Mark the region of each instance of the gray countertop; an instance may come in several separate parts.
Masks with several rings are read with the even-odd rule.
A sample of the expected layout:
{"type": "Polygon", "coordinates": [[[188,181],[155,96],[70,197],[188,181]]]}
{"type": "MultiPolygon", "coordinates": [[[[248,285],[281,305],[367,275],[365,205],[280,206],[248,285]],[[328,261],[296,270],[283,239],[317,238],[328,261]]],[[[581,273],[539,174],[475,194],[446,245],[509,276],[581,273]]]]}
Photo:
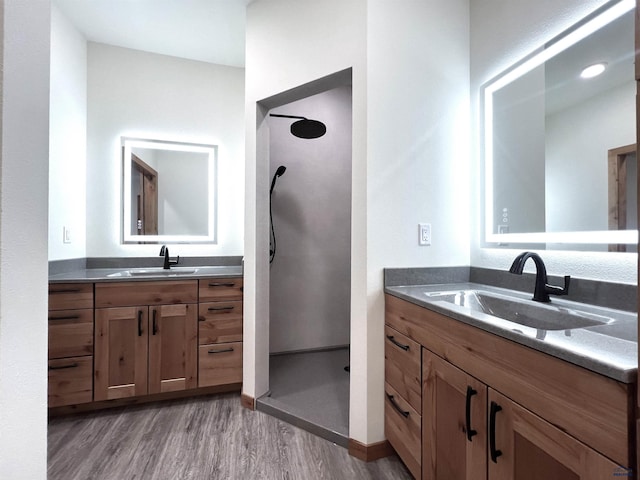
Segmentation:
{"type": "Polygon", "coordinates": [[[622,382],[629,383],[636,381],[638,362],[637,349],[637,314],[619,310],[599,307],[553,298],[553,305],[588,311],[596,315],[601,315],[613,319],[609,325],[605,325],[565,330],[542,330],[528,327],[462,306],[440,300],[427,294],[434,292],[464,290],[481,290],[514,296],[524,301],[530,301],[531,294],[473,283],[441,284],[385,287],[385,292],[396,297],[513,341],[622,382]]]}
{"type": "Polygon", "coordinates": [[[154,270],[154,268],[137,268],[133,269],[125,268],[106,268],[84,269],[49,275],[49,283],[71,283],[94,282],[148,281],[169,280],[184,280],[204,278],[227,277],[242,277],[242,267],[238,265],[236,266],[213,266],[189,267],[196,272],[189,274],[179,274],[182,267],[174,268],[170,273],[162,272],[161,269],[155,268],[158,273],[138,276],[130,276],[123,272],[130,270],[154,270]]]}

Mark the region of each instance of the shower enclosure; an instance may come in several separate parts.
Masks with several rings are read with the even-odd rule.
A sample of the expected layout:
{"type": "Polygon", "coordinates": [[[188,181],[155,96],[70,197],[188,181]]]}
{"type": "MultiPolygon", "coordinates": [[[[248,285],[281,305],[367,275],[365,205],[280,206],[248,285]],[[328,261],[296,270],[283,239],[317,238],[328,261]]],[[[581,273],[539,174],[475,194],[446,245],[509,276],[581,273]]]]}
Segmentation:
{"type": "Polygon", "coordinates": [[[270,278],[270,392],[257,400],[257,408],[345,446],[348,442],[350,309],[351,201],[351,87],[343,86],[273,109],[268,118],[270,135],[269,154],[270,160],[272,232],[270,278]]]}

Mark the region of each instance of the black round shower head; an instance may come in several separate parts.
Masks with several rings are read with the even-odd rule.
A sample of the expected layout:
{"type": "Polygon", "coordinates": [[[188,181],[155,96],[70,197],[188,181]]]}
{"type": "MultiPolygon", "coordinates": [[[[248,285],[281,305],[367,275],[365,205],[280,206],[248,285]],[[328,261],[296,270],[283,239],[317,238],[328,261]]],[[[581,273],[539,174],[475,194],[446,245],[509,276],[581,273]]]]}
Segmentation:
{"type": "Polygon", "coordinates": [[[270,116],[284,118],[299,119],[291,125],[290,130],[293,135],[299,138],[308,139],[314,139],[323,136],[326,132],[326,125],[319,121],[308,119],[306,117],[278,114],[270,114],[270,116]]]}
{"type": "Polygon", "coordinates": [[[322,122],[315,120],[306,119],[302,119],[293,123],[290,128],[291,133],[295,136],[299,138],[308,139],[313,139],[321,137],[326,133],[326,126],[322,122]]]}

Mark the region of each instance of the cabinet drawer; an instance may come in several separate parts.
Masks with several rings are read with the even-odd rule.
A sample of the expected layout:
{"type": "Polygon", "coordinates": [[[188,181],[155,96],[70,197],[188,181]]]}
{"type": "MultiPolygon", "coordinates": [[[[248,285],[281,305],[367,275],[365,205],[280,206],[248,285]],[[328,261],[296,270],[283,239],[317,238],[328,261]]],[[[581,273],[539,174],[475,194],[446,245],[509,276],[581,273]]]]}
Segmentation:
{"type": "Polygon", "coordinates": [[[406,336],[385,325],[385,381],[390,385],[421,415],[422,404],[421,353],[421,345],[406,336]]]}
{"type": "Polygon", "coordinates": [[[101,283],[96,284],[95,293],[96,308],[123,306],[152,305],[188,303],[197,303],[197,280],[182,281],[165,281],[131,282],[101,283]]]}
{"type": "Polygon", "coordinates": [[[243,296],[243,278],[215,278],[213,279],[203,279],[199,280],[199,302],[214,301],[242,300],[243,296]]]}
{"type": "Polygon", "coordinates": [[[93,309],[83,309],[79,310],[61,310],[49,312],[48,331],[48,355],[50,359],[76,356],[91,355],[93,351],[93,309]]]}
{"type": "Polygon", "coordinates": [[[82,356],[63,359],[49,360],[48,365],[49,369],[48,374],[48,407],[54,407],[91,402],[92,398],[93,356],[82,356]]]}
{"type": "Polygon", "coordinates": [[[421,459],[422,455],[421,440],[421,428],[422,420],[420,415],[387,383],[385,383],[385,409],[384,416],[385,434],[388,440],[414,477],[415,478],[421,478],[421,459]]]}
{"type": "Polygon", "coordinates": [[[243,306],[242,301],[234,301],[230,302],[218,302],[200,303],[199,308],[199,345],[228,342],[237,342],[242,341],[243,323],[243,306]]]}
{"type": "Polygon", "coordinates": [[[242,382],[242,342],[229,343],[209,345],[201,345],[199,348],[199,373],[198,386],[201,387],[238,383],[242,382]]]}
{"type": "Polygon", "coordinates": [[[93,308],[94,297],[93,288],[93,284],[85,284],[71,283],[59,284],[49,284],[49,310],[57,310],[78,309],[93,308]]]}

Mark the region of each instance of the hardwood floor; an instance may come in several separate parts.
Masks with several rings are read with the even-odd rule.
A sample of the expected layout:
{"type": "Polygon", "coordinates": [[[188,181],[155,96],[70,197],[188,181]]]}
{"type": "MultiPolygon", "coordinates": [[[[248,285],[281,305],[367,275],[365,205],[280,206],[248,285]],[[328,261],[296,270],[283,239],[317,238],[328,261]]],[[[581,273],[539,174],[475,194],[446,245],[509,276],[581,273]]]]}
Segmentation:
{"type": "Polygon", "coordinates": [[[366,463],[349,456],[346,449],[261,412],[241,408],[239,394],[222,394],[111,410],[50,419],[48,435],[48,480],[191,480],[220,479],[229,480],[280,479],[284,480],[347,479],[412,479],[411,475],[396,456],[366,463]]]}

